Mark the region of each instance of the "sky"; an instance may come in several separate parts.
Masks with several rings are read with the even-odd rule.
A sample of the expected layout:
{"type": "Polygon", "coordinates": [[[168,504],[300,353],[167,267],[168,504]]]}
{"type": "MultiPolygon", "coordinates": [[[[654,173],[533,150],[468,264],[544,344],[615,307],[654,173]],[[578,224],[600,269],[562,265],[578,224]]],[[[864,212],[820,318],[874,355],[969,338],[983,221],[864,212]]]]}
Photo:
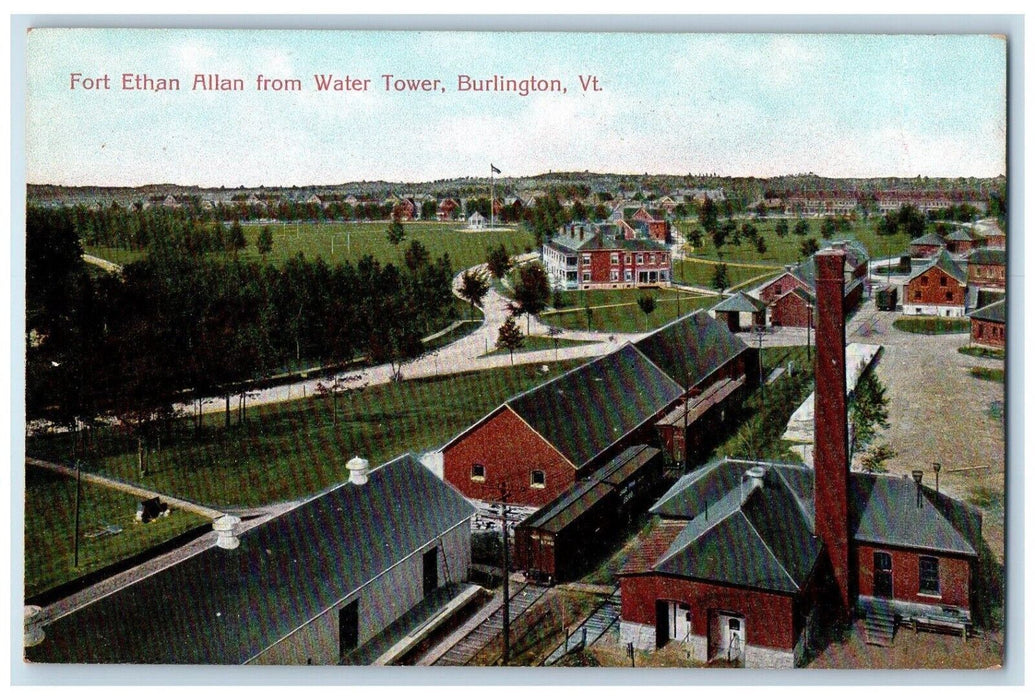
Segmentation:
{"type": "Polygon", "coordinates": [[[89,29],[33,29],[28,37],[26,128],[27,182],[41,184],[132,186],[159,182],[216,187],[330,184],[361,180],[424,181],[464,176],[487,177],[490,161],[508,177],[556,171],[774,176],[810,172],[832,177],[990,177],[1006,173],[1006,41],[982,35],[662,34],[474,32],[393,32],[89,29]],[[567,92],[460,92],[457,76],[558,79],[567,92]],[[122,74],[179,79],[181,90],[160,92],[121,90],[122,74]],[[370,80],[366,92],[317,92],[315,73],[370,80]],[[192,90],[195,74],[243,79],[245,90],[232,92],[192,90]],[[429,92],[385,91],[383,74],[409,79],[440,80],[440,88],[429,92]],[[298,92],[256,90],[258,76],[301,80],[298,92]],[[71,76],[109,77],[109,90],[87,89],[71,76]],[[599,90],[583,90],[578,76],[596,76],[599,90]]]}

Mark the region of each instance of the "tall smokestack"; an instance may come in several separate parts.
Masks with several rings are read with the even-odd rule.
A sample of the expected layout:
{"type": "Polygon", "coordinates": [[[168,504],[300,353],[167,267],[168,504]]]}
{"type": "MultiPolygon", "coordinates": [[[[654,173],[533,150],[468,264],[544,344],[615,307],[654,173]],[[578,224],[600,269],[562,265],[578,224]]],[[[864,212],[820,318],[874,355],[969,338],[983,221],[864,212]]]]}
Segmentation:
{"type": "Polygon", "coordinates": [[[844,291],[845,252],[835,250],[823,250],[816,254],[816,374],[814,438],[815,508],[816,532],[827,548],[844,612],[850,610],[850,588],[848,491],[849,483],[845,344],[844,291]]]}

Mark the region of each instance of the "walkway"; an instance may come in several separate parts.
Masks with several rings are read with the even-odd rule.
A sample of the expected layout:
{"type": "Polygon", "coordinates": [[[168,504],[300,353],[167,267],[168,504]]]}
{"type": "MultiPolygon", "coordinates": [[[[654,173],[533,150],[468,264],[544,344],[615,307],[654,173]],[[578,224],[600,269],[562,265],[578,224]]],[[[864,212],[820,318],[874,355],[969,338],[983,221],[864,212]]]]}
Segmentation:
{"type": "MultiPolygon", "coordinates": [[[[97,484],[111,489],[129,494],[141,499],[158,498],[173,508],[197,514],[210,519],[216,519],[222,516],[223,512],[177,497],[161,493],[119,480],[83,470],[80,474],[80,479],[85,482],[97,484]]],[[[45,461],[30,457],[26,457],[26,465],[47,469],[71,478],[76,478],[76,470],[66,465],[45,461]]]]}

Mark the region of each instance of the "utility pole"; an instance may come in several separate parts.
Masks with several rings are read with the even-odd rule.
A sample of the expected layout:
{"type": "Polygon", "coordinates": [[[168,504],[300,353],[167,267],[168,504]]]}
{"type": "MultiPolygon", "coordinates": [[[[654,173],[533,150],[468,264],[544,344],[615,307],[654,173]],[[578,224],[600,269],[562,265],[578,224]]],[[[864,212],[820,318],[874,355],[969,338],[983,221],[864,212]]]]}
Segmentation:
{"type": "Polygon", "coordinates": [[[81,482],[81,467],[80,460],[75,459],[76,475],[75,509],[74,524],[74,559],[73,564],[74,568],[78,568],[79,564],[79,541],[80,519],[80,504],[81,482]]]}
{"type": "Polygon", "coordinates": [[[807,331],[807,358],[810,365],[811,365],[811,328],[813,321],[813,307],[811,303],[807,305],[808,312],[807,331]]]}
{"type": "Polygon", "coordinates": [[[763,375],[762,348],[762,343],[765,330],[763,326],[759,326],[756,332],[758,340],[758,355],[759,377],[761,393],[761,400],[764,409],[764,393],[765,379],[763,375]]]}
{"type": "Polygon", "coordinates": [[[510,647],[510,607],[509,584],[509,551],[507,527],[507,508],[506,503],[510,495],[505,480],[500,485],[500,493],[502,524],[503,564],[503,627],[502,631],[503,637],[503,652],[502,661],[503,665],[509,665],[510,647]]]}

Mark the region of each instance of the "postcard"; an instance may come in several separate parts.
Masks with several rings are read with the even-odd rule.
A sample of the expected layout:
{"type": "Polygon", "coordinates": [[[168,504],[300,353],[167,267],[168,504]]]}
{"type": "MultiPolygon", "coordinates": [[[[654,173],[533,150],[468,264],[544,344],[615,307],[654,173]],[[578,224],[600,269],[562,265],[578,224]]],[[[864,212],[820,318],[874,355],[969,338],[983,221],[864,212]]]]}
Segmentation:
{"type": "Polygon", "coordinates": [[[636,668],[647,684],[657,668],[678,668],[689,683],[717,669],[989,669],[1003,664],[1006,501],[1005,379],[1008,215],[1006,37],[988,34],[890,34],[32,28],[26,41],[24,660],[36,670],[67,664],[636,668]]]}

